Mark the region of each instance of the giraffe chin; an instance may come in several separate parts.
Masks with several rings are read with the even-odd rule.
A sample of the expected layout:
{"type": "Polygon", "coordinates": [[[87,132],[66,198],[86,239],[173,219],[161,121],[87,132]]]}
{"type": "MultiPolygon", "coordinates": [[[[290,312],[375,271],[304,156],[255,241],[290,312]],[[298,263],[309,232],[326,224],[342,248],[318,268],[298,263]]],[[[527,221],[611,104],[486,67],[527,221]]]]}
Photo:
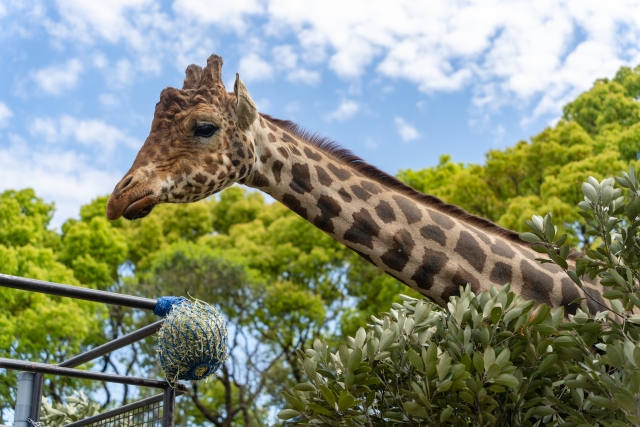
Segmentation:
{"type": "Polygon", "coordinates": [[[125,219],[129,220],[133,220],[143,218],[150,214],[153,209],[157,203],[157,197],[151,196],[147,196],[136,201],[129,206],[125,209],[122,215],[125,219]]]}

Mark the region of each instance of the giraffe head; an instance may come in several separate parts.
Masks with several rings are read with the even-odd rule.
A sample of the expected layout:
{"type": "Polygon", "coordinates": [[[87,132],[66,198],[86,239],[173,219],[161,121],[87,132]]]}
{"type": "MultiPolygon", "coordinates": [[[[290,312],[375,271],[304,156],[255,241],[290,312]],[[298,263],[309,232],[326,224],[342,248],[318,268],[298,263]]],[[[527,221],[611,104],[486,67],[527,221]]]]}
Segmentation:
{"type": "Polygon", "coordinates": [[[211,55],[204,70],[195,64],[187,68],[184,84],[181,90],[169,87],[163,90],[155,110],[150,133],[130,169],[114,189],[107,203],[107,218],[114,220],[122,216],[128,219],[142,218],[150,213],[154,206],[160,203],[186,203],[202,199],[246,178],[252,169],[255,161],[255,145],[249,129],[258,116],[257,110],[244,84],[237,74],[233,93],[227,93],[221,79],[222,57],[211,55]]]}

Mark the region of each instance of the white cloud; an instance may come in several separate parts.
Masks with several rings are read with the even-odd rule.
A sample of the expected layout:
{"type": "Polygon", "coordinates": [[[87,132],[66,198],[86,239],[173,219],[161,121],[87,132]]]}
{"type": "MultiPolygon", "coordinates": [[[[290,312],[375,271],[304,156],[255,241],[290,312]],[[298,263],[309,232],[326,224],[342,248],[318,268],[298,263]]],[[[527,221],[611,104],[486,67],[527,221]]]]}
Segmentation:
{"type": "Polygon", "coordinates": [[[197,21],[208,24],[214,24],[226,27],[230,27],[239,31],[243,31],[247,25],[245,19],[247,15],[261,14],[265,11],[261,1],[253,0],[240,0],[212,2],[208,0],[176,0],[173,4],[172,8],[176,13],[197,21]]]}
{"type": "Polygon", "coordinates": [[[117,107],[120,103],[120,101],[117,95],[109,93],[104,93],[99,95],[99,100],[102,105],[106,107],[117,107]]]}
{"type": "Polygon", "coordinates": [[[345,121],[351,118],[359,111],[360,107],[358,103],[352,100],[342,100],[338,107],[333,111],[329,113],[324,116],[325,120],[330,121],[345,121]]]}
{"type": "Polygon", "coordinates": [[[29,187],[33,188],[37,195],[48,201],[55,201],[56,211],[52,223],[53,227],[60,227],[65,220],[70,217],[77,217],[81,205],[100,195],[107,194],[113,189],[113,185],[121,178],[121,172],[107,169],[102,170],[92,166],[89,158],[72,151],[34,150],[28,147],[28,142],[15,135],[11,135],[11,146],[0,148],[0,191],[7,189],[23,189],[29,187]]]}
{"type": "Polygon", "coordinates": [[[32,124],[30,124],[29,129],[32,136],[39,139],[42,138],[46,142],[50,143],[54,143],[58,141],[58,128],[56,123],[53,119],[46,117],[48,118],[37,118],[33,120],[32,124]]]}
{"type": "Polygon", "coordinates": [[[11,110],[7,105],[2,102],[0,102],[0,127],[3,127],[8,125],[9,119],[13,116],[13,112],[11,110]]]}
{"type": "Polygon", "coordinates": [[[273,74],[273,68],[270,63],[267,62],[254,53],[250,53],[242,58],[239,63],[239,72],[240,76],[243,80],[248,82],[253,81],[267,80],[271,78],[273,74]]]}
{"type": "Polygon", "coordinates": [[[101,158],[108,159],[114,151],[119,145],[123,145],[129,148],[136,149],[143,145],[137,140],[127,135],[117,128],[109,125],[100,120],[93,119],[85,120],[81,120],[65,114],[58,121],[47,117],[34,119],[33,124],[30,129],[31,136],[35,138],[41,138],[50,143],[63,143],[71,140],[95,149],[101,153],[101,158]]]}
{"type": "MultiPolygon", "coordinates": [[[[532,105],[534,117],[546,114],[559,114],[562,105],[590,86],[596,78],[613,74],[621,64],[634,65],[640,62],[640,1],[564,0],[471,0],[463,2],[407,0],[326,0],[322,2],[302,2],[295,0],[236,0],[228,2],[200,0],[174,0],[170,10],[163,9],[158,0],[112,0],[105,2],[60,0],[31,23],[45,26],[55,43],[94,44],[98,41],[124,45],[129,53],[128,62],[114,72],[122,76],[119,81],[128,81],[135,72],[157,73],[167,62],[181,69],[196,59],[200,60],[218,48],[221,35],[228,28],[244,34],[241,46],[248,53],[240,60],[240,70],[248,81],[271,79],[277,70],[294,83],[317,84],[325,66],[344,79],[362,79],[363,75],[376,74],[378,78],[407,80],[425,93],[471,89],[474,94],[474,107],[481,109],[492,109],[505,104],[532,105]],[[261,40],[261,50],[245,47],[250,39],[261,40]],[[274,60],[265,60],[270,52],[274,60]]],[[[43,80],[42,87],[55,92],[62,86],[43,80]]],[[[68,75],[67,86],[73,86],[78,76],[68,75]]],[[[104,66],[105,61],[94,61],[94,66],[104,66]]]]}
{"type": "Polygon", "coordinates": [[[71,89],[77,84],[80,73],[83,71],[83,64],[77,59],[70,59],[66,64],[60,65],[53,65],[30,73],[31,78],[39,85],[43,92],[52,95],[60,95],[65,91],[71,89]]]}
{"type": "Polygon", "coordinates": [[[408,142],[417,139],[421,136],[420,134],[414,126],[408,123],[401,117],[397,116],[394,120],[398,134],[399,134],[403,141],[408,142]]]}
{"type": "Polygon", "coordinates": [[[387,77],[404,79],[413,82],[424,92],[452,91],[471,86],[476,94],[475,103],[484,107],[500,105],[505,102],[518,103],[534,101],[535,114],[559,113],[562,104],[590,86],[596,78],[612,74],[620,65],[640,63],[640,52],[637,46],[640,40],[640,2],[633,0],[608,3],[596,0],[584,1],[473,0],[466,2],[403,0],[391,2],[384,0],[328,0],[318,3],[289,0],[274,0],[269,3],[269,31],[281,37],[287,33],[296,37],[302,51],[300,57],[312,57],[323,51],[328,57],[329,66],[339,75],[347,78],[362,75],[369,68],[387,77]]]}
{"type": "Polygon", "coordinates": [[[287,74],[287,80],[296,83],[300,83],[310,85],[312,86],[318,84],[320,81],[320,73],[316,71],[313,71],[300,68],[296,70],[292,71],[287,74]]]}

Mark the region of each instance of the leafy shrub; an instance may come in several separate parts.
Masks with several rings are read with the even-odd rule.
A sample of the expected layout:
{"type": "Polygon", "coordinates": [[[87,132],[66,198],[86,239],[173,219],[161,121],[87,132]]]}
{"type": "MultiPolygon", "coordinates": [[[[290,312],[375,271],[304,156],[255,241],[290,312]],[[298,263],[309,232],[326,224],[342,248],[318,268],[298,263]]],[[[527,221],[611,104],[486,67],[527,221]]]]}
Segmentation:
{"type": "Polygon", "coordinates": [[[42,423],[47,427],[58,427],[96,415],[100,412],[100,405],[86,397],[82,391],[76,392],[73,395],[66,398],[67,403],[63,404],[54,402],[50,404],[49,400],[43,398],[41,408],[42,412],[41,419],[42,423]]]}
{"type": "Polygon", "coordinates": [[[640,425],[640,287],[640,239],[638,235],[640,204],[638,181],[632,168],[629,173],[599,182],[592,178],[581,187],[586,197],[579,205],[593,243],[573,267],[567,259],[569,252],[566,235],[557,236],[551,215],[533,217],[523,238],[533,242],[536,250],[550,256],[540,261],[557,263],[581,286],[580,275],[600,276],[612,309],[591,315],[583,301],[576,313],[565,318],[562,308],[553,311],[543,304],[538,307],[511,292],[508,285],[475,295],[468,286],[443,309],[428,301],[406,297],[366,328],[361,328],[333,353],[323,341],[316,340],[312,348],[297,353],[308,379],[283,395],[289,404],[277,416],[292,425],[375,426],[399,425],[460,426],[540,426],[545,425],[582,426],[613,426],[640,425]],[[613,189],[615,180],[623,188],[613,189]]]}

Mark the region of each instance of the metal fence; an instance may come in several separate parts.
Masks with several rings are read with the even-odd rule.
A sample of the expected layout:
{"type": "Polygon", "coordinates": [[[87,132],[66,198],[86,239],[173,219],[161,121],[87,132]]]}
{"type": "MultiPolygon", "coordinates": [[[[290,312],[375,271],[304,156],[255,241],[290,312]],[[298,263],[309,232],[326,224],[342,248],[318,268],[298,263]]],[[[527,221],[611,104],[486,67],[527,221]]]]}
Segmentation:
{"type": "MultiPolygon", "coordinates": [[[[69,424],[65,427],[95,426],[104,427],[174,427],[175,395],[188,392],[188,387],[183,384],[171,385],[165,381],[75,369],[75,367],[133,343],[154,334],[163,323],[163,319],[152,324],[79,355],[57,365],[51,365],[34,362],[0,358],[0,368],[20,370],[18,392],[14,421],[14,427],[32,427],[39,424],[44,374],[56,375],[162,389],[163,393],[69,424]]],[[[19,277],[0,274],[0,286],[36,292],[152,311],[156,305],[156,300],[47,282],[19,277]]]]}

